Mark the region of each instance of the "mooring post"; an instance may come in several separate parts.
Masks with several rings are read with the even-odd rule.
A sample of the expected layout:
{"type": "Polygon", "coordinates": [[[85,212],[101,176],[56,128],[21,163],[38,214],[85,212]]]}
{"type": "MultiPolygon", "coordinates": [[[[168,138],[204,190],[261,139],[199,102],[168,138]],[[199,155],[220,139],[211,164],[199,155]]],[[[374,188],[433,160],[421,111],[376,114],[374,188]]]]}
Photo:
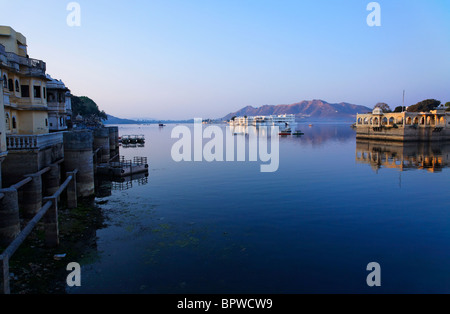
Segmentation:
{"type": "Polygon", "coordinates": [[[72,180],[71,181],[67,187],[67,205],[69,209],[72,209],[77,208],[77,185],[76,183],[77,171],[72,171],[74,172],[67,172],[67,177],[72,176],[72,180]]]}
{"type": "Polygon", "coordinates": [[[46,246],[51,247],[55,247],[59,245],[59,236],[58,213],[58,198],[53,196],[44,198],[44,203],[49,202],[47,201],[53,202],[51,206],[48,210],[44,217],[45,233],[45,242],[46,246]]]}
{"type": "Polygon", "coordinates": [[[9,280],[10,282],[9,265],[9,260],[8,256],[5,256],[1,255],[0,258],[0,294],[10,294],[10,285],[9,280]]]}
{"type": "Polygon", "coordinates": [[[20,232],[20,219],[19,215],[18,194],[16,189],[13,188],[1,189],[0,192],[4,195],[2,199],[0,199],[0,245],[9,245],[17,236],[20,232]]]}

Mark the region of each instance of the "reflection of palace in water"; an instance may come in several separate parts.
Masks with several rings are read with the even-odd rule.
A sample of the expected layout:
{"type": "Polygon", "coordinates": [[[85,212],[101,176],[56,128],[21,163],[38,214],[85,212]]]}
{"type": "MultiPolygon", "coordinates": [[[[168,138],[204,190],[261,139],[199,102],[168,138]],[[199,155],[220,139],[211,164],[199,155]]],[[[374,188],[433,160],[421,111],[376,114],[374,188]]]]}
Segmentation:
{"type": "Polygon", "coordinates": [[[357,140],[356,145],[356,163],[369,164],[376,171],[381,168],[390,168],[397,169],[401,171],[405,171],[415,169],[424,169],[430,172],[438,172],[445,168],[450,166],[450,143],[418,142],[409,143],[391,142],[379,142],[371,140],[357,140]]]}

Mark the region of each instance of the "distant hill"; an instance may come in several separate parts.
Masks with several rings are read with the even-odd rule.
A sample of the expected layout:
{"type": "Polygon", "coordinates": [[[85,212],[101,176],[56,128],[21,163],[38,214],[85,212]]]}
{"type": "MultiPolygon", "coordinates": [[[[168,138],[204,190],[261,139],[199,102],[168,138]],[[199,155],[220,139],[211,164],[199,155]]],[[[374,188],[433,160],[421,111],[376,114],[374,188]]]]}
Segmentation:
{"type": "Polygon", "coordinates": [[[107,120],[103,122],[106,124],[135,124],[140,123],[135,120],[128,119],[124,119],[120,118],[107,114],[107,120]]]}
{"type": "Polygon", "coordinates": [[[319,119],[322,120],[353,120],[356,116],[357,113],[364,113],[371,112],[373,109],[363,106],[346,103],[345,102],[332,104],[322,100],[312,100],[310,101],[304,101],[289,105],[267,105],[257,108],[248,106],[236,112],[231,113],[224,117],[223,120],[229,120],[234,116],[246,116],[269,115],[294,114],[298,120],[302,119],[307,120],[319,119]]]}
{"type": "Polygon", "coordinates": [[[193,119],[187,120],[162,120],[144,119],[140,120],[126,119],[120,118],[107,114],[107,118],[109,118],[103,123],[108,124],[153,124],[162,123],[166,124],[177,123],[189,123],[193,122],[193,119]]]}

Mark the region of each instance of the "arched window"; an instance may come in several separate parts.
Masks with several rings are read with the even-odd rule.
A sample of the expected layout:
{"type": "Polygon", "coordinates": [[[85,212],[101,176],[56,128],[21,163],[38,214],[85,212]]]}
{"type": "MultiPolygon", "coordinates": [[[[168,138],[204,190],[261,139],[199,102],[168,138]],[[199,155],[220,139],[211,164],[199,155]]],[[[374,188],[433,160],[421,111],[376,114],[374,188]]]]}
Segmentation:
{"type": "Polygon", "coordinates": [[[408,117],[406,120],[406,124],[409,125],[413,124],[412,123],[412,121],[411,117],[408,117]]]}
{"type": "Polygon", "coordinates": [[[358,124],[360,124],[361,126],[362,122],[362,118],[359,118],[358,120],[358,124]]]}
{"type": "Polygon", "coordinates": [[[8,85],[9,91],[13,92],[14,91],[13,80],[11,79],[8,80],[8,85]]]}
{"type": "Polygon", "coordinates": [[[389,120],[389,125],[393,125],[395,122],[395,120],[392,116],[389,120]]]}
{"type": "Polygon", "coordinates": [[[20,92],[20,85],[18,80],[15,80],[15,90],[16,92],[20,92]]]}
{"type": "Polygon", "coordinates": [[[15,129],[17,128],[16,118],[14,115],[12,118],[12,128],[15,129]]]}
{"type": "Polygon", "coordinates": [[[419,124],[419,118],[417,117],[415,117],[413,123],[414,124],[416,125],[419,124]]]}
{"type": "Polygon", "coordinates": [[[388,124],[388,120],[387,117],[384,117],[382,120],[382,125],[387,125],[388,124]]]}
{"type": "Polygon", "coordinates": [[[376,118],[374,120],[374,125],[379,125],[379,120],[380,119],[376,118]]]}
{"type": "Polygon", "coordinates": [[[8,81],[6,75],[3,75],[3,88],[8,88],[8,81]]]}
{"type": "Polygon", "coordinates": [[[425,123],[425,117],[422,117],[420,120],[420,125],[424,125],[425,123]]]}
{"type": "Polygon", "coordinates": [[[373,118],[370,118],[370,125],[373,125],[373,118]]]}
{"type": "Polygon", "coordinates": [[[369,120],[366,116],[366,118],[364,118],[364,123],[365,125],[369,124],[369,120]]]}

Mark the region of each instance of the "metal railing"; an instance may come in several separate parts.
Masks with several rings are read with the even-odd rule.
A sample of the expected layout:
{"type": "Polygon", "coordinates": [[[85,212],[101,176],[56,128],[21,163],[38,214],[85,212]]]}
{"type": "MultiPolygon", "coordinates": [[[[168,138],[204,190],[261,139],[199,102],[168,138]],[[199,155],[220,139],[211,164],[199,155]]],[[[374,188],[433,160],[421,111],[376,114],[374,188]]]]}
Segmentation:
{"type": "MultiPolygon", "coordinates": [[[[72,194],[75,190],[75,199],[76,197],[76,176],[78,172],[77,169],[72,172],[68,172],[66,180],[64,182],[52,196],[43,198],[45,203],[31,220],[30,220],[26,226],[0,255],[0,294],[10,294],[10,284],[9,261],[14,254],[40,221],[44,218],[45,226],[45,241],[47,246],[57,246],[59,242],[58,211],[58,199],[65,189],[66,190],[72,181],[72,194]]],[[[29,177],[10,187],[12,188],[19,189],[32,180],[29,177]]],[[[68,202],[68,207],[73,208],[77,206],[76,199],[68,202]]],[[[50,168],[46,168],[35,174],[40,176],[50,170],[50,168]]],[[[1,194],[0,199],[3,197],[1,194]]]]}

